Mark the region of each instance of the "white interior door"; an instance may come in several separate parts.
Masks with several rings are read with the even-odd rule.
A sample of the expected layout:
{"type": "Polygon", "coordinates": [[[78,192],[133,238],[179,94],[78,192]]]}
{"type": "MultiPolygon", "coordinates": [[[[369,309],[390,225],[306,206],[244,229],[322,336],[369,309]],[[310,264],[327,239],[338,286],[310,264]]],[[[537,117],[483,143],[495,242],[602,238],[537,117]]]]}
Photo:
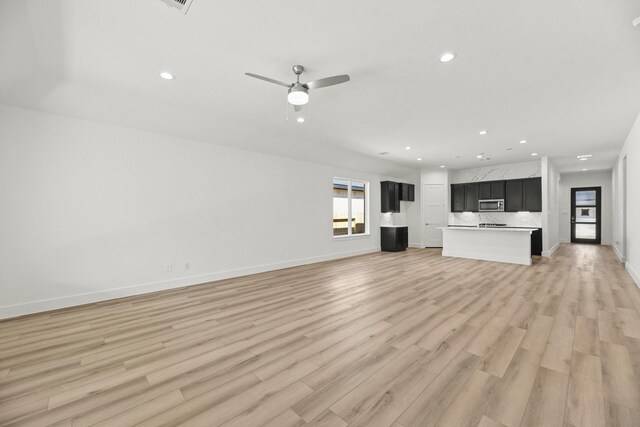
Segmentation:
{"type": "Polygon", "coordinates": [[[423,189],[423,218],[425,218],[425,247],[442,247],[443,237],[442,230],[438,228],[444,226],[445,204],[444,184],[424,184],[423,189]]]}

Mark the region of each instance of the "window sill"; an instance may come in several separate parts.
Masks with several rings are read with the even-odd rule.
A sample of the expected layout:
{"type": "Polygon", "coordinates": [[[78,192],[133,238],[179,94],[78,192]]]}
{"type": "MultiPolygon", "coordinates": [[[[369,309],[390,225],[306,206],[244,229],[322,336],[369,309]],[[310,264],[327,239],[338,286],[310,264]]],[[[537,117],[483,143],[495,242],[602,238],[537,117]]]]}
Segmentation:
{"type": "Polygon", "coordinates": [[[368,238],[372,236],[370,233],[363,233],[365,234],[350,235],[346,235],[332,236],[334,240],[338,241],[339,240],[347,240],[368,238]]]}

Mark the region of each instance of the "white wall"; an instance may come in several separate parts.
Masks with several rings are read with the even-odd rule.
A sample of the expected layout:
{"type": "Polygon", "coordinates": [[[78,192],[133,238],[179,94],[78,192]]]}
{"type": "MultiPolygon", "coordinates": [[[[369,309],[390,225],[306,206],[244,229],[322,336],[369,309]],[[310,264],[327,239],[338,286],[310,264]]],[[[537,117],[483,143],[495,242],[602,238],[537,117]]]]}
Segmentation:
{"type": "MultiPolygon", "coordinates": [[[[336,167],[257,153],[0,105],[0,290],[0,318],[178,286],[379,250],[380,175],[355,162],[352,168],[336,167]],[[331,235],[332,219],[332,179],[334,175],[370,181],[371,236],[352,239],[333,239],[331,235]],[[163,271],[169,262],[174,267],[170,273],[163,271]]],[[[418,184],[419,172],[385,163],[385,173],[418,184]]],[[[419,197],[407,210],[418,212],[408,223],[419,224],[419,197]]]]}
{"type": "Polygon", "coordinates": [[[560,242],[570,242],[570,238],[571,228],[570,224],[571,212],[571,188],[586,187],[602,187],[601,192],[601,243],[607,245],[612,243],[612,187],[611,189],[612,178],[611,171],[588,171],[586,172],[565,173],[560,175],[559,198],[560,215],[559,224],[560,242]]]}
{"type": "Polygon", "coordinates": [[[559,193],[559,189],[560,175],[554,163],[546,155],[542,160],[542,207],[543,248],[542,255],[549,256],[557,249],[560,239],[559,220],[560,222],[559,193]]]}
{"type": "Polygon", "coordinates": [[[613,211],[615,214],[612,233],[614,242],[613,247],[620,254],[624,255],[626,268],[640,287],[640,224],[637,219],[640,208],[640,117],[639,114],[622,149],[613,171],[612,184],[615,193],[613,197],[614,203],[613,211]],[[623,162],[625,158],[627,163],[626,192],[626,209],[627,221],[626,236],[624,233],[622,212],[625,207],[623,189],[623,162]]]}

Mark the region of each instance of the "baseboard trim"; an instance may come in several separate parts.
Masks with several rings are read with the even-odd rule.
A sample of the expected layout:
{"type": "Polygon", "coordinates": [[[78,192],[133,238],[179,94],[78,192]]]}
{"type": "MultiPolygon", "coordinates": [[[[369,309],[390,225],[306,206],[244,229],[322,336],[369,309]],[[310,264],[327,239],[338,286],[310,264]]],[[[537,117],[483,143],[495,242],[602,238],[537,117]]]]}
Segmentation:
{"type": "Polygon", "coordinates": [[[542,251],[542,256],[549,257],[559,248],[560,244],[560,242],[557,242],[552,248],[546,251],[542,251]]]}
{"type": "Polygon", "coordinates": [[[625,267],[629,274],[632,278],[638,287],[640,288],[640,275],[633,267],[629,262],[625,262],[625,267]]]}
{"type": "Polygon", "coordinates": [[[381,251],[379,247],[344,252],[328,255],[299,259],[277,263],[262,265],[180,278],[164,281],[145,283],[136,285],[62,297],[4,306],[0,306],[0,319],[5,319],[92,303],[178,288],[200,284],[226,279],[310,264],[378,252],[381,251]]]}
{"type": "Polygon", "coordinates": [[[625,259],[623,255],[621,253],[618,248],[615,244],[611,244],[611,246],[614,252],[620,261],[620,262],[625,263],[625,259]]]}

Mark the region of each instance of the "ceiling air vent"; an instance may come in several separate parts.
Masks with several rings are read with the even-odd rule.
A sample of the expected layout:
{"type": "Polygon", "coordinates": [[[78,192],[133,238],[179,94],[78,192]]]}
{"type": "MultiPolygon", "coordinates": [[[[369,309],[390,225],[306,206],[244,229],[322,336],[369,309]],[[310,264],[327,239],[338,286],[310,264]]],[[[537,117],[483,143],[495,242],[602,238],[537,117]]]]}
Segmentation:
{"type": "Polygon", "coordinates": [[[185,14],[187,13],[193,1],[194,0],[159,0],[161,1],[167,5],[173,8],[175,8],[181,11],[185,14]]]}

